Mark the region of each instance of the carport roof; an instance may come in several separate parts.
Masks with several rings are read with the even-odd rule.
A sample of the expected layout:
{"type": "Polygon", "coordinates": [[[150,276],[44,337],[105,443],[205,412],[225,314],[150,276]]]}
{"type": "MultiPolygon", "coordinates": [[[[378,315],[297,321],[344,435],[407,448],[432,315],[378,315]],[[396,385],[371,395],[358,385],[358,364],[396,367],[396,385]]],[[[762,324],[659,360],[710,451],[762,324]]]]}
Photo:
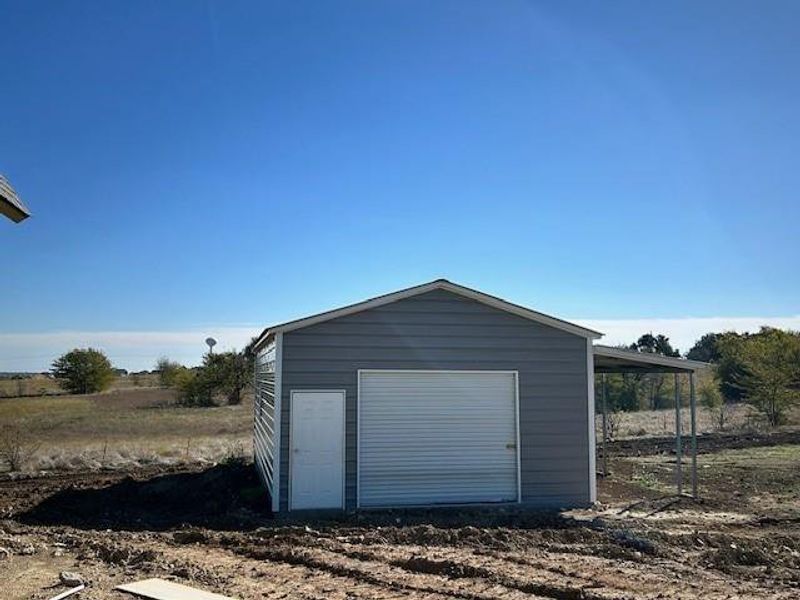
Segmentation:
{"type": "Polygon", "coordinates": [[[4,176],[0,175],[0,213],[6,216],[15,222],[19,222],[30,216],[30,212],[20,199],[15,191],[8,181],[4,176]]]}
{"type": "Polygon", "coordinates": [[[668,373],[695,372],[707,368],[708,363],[680,358],[667,357],[662,355],[600,345],[594,345],[593,348],[595,373],[646,373],[661,372],[668,373]]]}

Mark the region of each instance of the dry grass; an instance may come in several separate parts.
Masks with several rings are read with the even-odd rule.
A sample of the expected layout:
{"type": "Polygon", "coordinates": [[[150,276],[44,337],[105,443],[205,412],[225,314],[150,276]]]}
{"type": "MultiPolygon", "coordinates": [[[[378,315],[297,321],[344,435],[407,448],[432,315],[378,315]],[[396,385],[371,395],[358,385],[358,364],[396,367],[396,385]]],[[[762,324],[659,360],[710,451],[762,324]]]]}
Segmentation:
{"type": "MultiPolygon", "coordinates": [[[[762,513],[766,511],[797,513],[800,509],[800,446],[791,444],[763,447],[753,447],[733,449],[723,449],[698,456],[698,473],[699,493],[701,497],[725,504],[742,512],[762,513]]],[[[625,480],[664,494],[674,493],[675,469],[675,456],[658,454],[638,457],[618,458],[614,463],[616,471],[612,473],[612,478],[625,480]]],[[[689,463],[687,458],[684,470],[684,485],[689,486],[689,463]]]]}
{"type": "MultiPolygon", "coordinates": [[[[37,374],[31,377],[20,379],[0,379],[0,399],[9,398],[65,394],[64,390],[60,387],[58,381],[49,377],[37,374]]],[[[145,374],[143,375],[129,375],[116,377],[111,386],[109,391],[154,387],[158,385],[158,376],[154,374],[145,374]]]]}
{"type": "Polygon", "coordinates": [[[53,397],[0,399],[0,424],[11,424],[24,429],[31,440],[41,446],[25,467],[29,470],[120,468],[158,463],[205,462],[219,460],[241,447],[247,455],[251,452],[252,402],[249,398],[241,405],[206,408],[188,408],[176,406],[173,392],[164,388],[119,390],[86,396],[69,395],[53,397]]]}
{"type": "MultiPolygon", "coordinates": [[[[654,437],[671,436],[675,434],[675,412],[673,408],[659,410],[618,413],[619,424],[618,428],[617,439],[644,437],[654,437]]],[[[727,407],[725,431],[760,429],[764,427],[763,419],[756,411],[746,404],[738,404],[727,407]]],[[[719,431],[715,416],[705,407],[697,406],[697,427],[698,433],[706,433],[719,431]]],[[[690,427],[690,413],[688,407],[684,407],[681,414],[682,428],[683,432],[688,432],[690,427]]],[[[598,437],[601,433],[601,416],[596,414],[598,437]]],[[[799,414],[793,414],[789,424],[798,422],[799,414]]]]}

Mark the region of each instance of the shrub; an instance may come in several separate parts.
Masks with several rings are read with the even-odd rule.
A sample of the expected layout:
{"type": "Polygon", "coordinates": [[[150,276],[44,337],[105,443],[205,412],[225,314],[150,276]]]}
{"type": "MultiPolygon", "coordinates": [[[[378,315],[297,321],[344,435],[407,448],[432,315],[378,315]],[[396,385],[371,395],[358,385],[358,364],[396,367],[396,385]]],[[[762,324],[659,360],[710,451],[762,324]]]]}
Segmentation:
{"type": "Polygon", "coordinates": [[[700,387],[699,392],[699,396],[700,404],[706,408],[712,417],[716,428],[720,431],[724,429],[727,418],[727,405],[724,401],[718,385],[714,382],[708,382],[700,387]]]}
{"type": "Polygon", "coordinates": [[[101,351],[90,348],[85,349],[75,349],[63,355],[53,362],[51,372],[63,388],[72,393],[81,394],[96,393],[108,388],[115,377],[113,368],[108,358],[101,351]]]}
{"type": "Polygon", "coordinates": [[[191,370],[185,368],[178,372],[174,385],[179,394],[179,401],[183,406],[200,407],[214,406],[214,388],[213,383],[209,381],[208,374],[202,369],[191,370]]]}
{"type": "Polygon", "coordinates": [[[187,369],[179,363],[171,360],[166,357],[160,357],[157,362],[155,369],[158,373],[160,385],[164,387],[177,387],[178,380],[187,369]]]}
{"type": "Polygon", "coordinates": [[[10,471],[20,471],[38,450],[40,445],[32,441],[24,432],[21,427],[8,425],[0,428],[0,460],[7,466],[10,471]]]}
{"type": "Polygon", "coordinates": [[[769,424],[775,426],[785,423],[787,412],[800,402],[800,333],[768,328],[764,327],[758,334],[741,339],[734,345],[722,346],[725,350],[739,358],[743,366],[743,372],[735,378],[736,383],[743,392],[745,401],[764,414],[769,424]]]}
{"type": "Polygon", "coordinates": [[[241,403],[241,393],[247,385],[251,384],[253,369],[252,362],[247,354],[233,351],[214,354],[207,354],[204,359],[203,369],[214,391],[224,395],[229,405],[237,405],[241,403]]]}
{"type": "Polygon", "coordinates": [[[242,465],[246,463],[245,448],[241,441],[230,441],[225,448],[225,453],[221,463],[228,465],[242,465]]]}

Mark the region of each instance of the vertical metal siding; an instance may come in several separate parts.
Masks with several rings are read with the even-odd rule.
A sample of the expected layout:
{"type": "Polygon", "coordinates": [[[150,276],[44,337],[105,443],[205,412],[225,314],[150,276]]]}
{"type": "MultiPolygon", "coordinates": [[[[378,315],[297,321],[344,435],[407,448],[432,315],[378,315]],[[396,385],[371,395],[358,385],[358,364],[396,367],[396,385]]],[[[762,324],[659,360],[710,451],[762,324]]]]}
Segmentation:
{"type": "Polygon", "coordinates": [[[519,395],[520,461],[522,501],[534,505],[579,505],[589,502],[589,466],[587,394],[587,346],[585,338],[525,319],[442,290],[438,290],[380,307],[286,333],[283,340],[282,397],[281,423],[280,510],[287,510],[289,395],[292,389],[345,389],[347,393],[346,414],[346,508],[355,509],[357,476],[356,401],[359,369],[473,370],[503,370],[519,372],[519,395]]]}
{"type": "Polygon", "coordinates": [[[275,455],[275,401],[276,347],[274,341],[269,344],[257,355],[255,363],[254,423],[254,454],[257,471],[272,496],[274,492],[275,455]]]}
{"type": "Polygon", "coordinates": [[[361,372],[359,384],[358,490],[360,506],[387,506],[503,502],[516,502],[518,498],[517,474],[516,375],[510,372],[406,371],[361,372]]]}

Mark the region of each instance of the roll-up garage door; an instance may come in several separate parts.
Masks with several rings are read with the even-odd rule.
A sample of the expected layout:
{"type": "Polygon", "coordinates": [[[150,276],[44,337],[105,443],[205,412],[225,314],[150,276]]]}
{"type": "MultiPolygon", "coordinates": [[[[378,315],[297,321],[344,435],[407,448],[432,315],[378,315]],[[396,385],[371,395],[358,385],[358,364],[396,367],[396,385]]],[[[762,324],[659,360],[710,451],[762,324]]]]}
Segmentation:
{"type": "Polygon", "coordinates": [[[517,501],[516,373],[510,372],[406,371],[362,371],[359,375],[359,505],[363,507],[498,502],[517,501]]]}

